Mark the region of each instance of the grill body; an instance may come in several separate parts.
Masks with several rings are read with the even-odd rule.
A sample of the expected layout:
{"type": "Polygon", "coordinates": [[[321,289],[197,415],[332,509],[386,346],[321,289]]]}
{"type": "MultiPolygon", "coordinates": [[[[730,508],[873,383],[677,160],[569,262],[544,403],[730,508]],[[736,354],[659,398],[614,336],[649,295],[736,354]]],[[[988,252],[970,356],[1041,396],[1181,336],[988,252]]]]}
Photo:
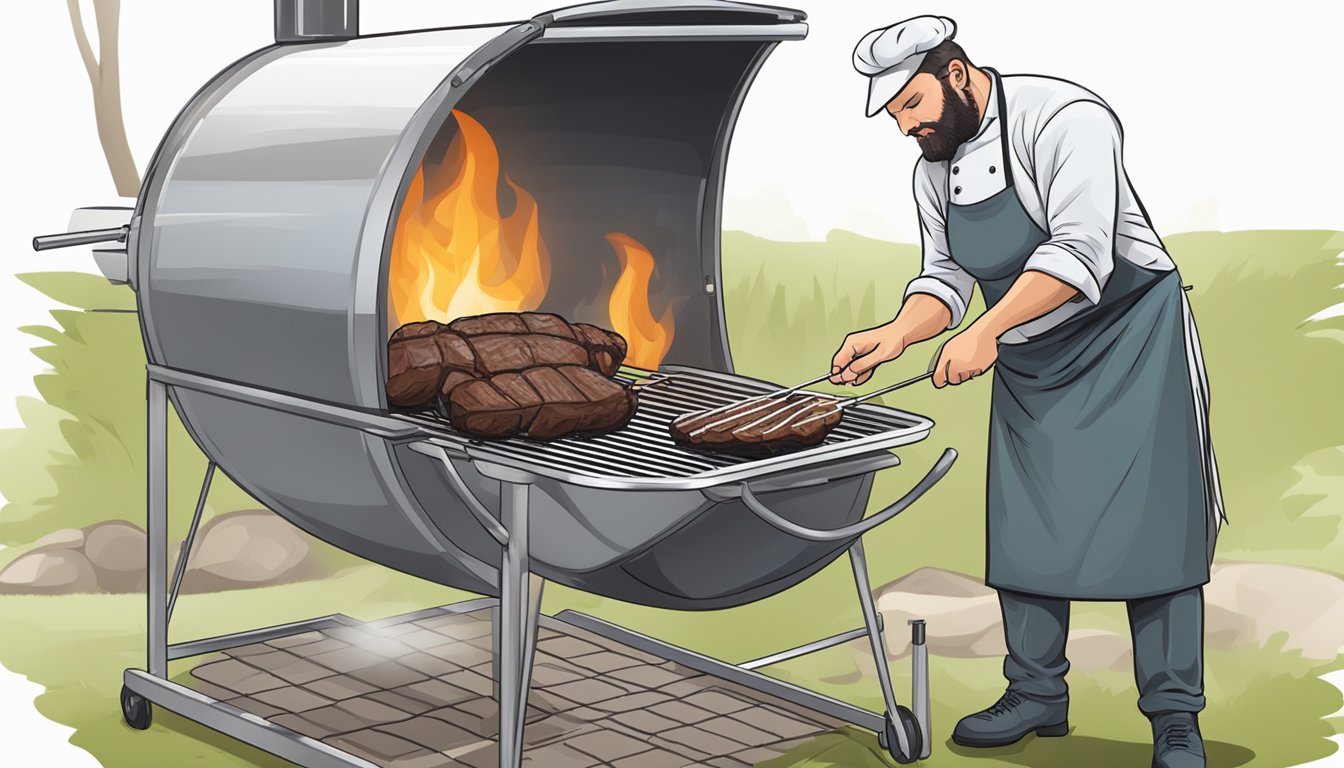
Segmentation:
{"type": "MultiPolygon", "coordinates": [[[[779,40],[802,36],[796,11],[700,2],[659,13],[650,3],[611,3],[557,12],[528,22],[268,47],[239,61],[206,86],[184,110],[160,146],[132,221],[128,250],[147,352],[154,366],[370,414],[385,413],[386,339],[397,322],[387,302],[392,228],[415,170],[453,135],[452,109],[463,109],[490,128],[511,178],[538,197],[555,277],[540,309],[605,325],[605,305],[593,277],[617,265],[613,255],[594,252],[603,231],[626,230],[651,247],[661,278],[655,309],[675,308],[677,332],[666,362],[728,376],[725,382],[754,391],[733,376],[719,287],[719,211],[731,129],[754,74],[779,40]]],[[[232,480],[295,525],[354,554],[430,580],[487,595],[498,595],[501,549],[444,474],[443,461],[414,450],[414,440],[373,433],[201,389],[172,388],[172,401],[197,444],[232,480]]],[[[797,467],[758,465],[736,478],[680,469],[642,480],[613,472],[608,482],[544,472],[532,486],[533,567],[550,580],[627,601],[683,609],[723,608],[759,599],[805,579],[844,551],[844,543],[805,542],[785,535],[748,514],[727,489],[740,480],[785,475],[797,467]]],[[[759,497],[790,519],[818,526],[852,522],[864,516],[875,463],[852,469],[840,471],[805,487],[762,488],[759,497]]],[[[422,424],[424,437],[438,434],[458,475],[485,509],[498,510],[501,483],[481,468],[481,457],[442,425],[422,424]]],[[[928,432],[917,418],[900,426],[902,437],[864,450],[891,458],[883,449],[928,432]]]]}

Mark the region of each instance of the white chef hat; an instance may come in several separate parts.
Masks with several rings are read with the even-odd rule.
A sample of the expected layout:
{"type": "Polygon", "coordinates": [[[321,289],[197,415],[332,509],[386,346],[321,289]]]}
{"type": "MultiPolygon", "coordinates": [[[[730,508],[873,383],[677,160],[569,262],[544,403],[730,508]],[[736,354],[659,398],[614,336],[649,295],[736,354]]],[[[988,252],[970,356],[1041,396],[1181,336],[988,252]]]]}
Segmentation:
{"type": "Polygon", "coordinates": [[[860,40],[854,51],[853,60],[855,68],[870,79],[867,109],[867,116],[874,116],[905,87],[923,62],[927,51],[955,36],[956,24],[951,18],[926,15],[902,21],[888,27],[871,31],[860,40]]]}

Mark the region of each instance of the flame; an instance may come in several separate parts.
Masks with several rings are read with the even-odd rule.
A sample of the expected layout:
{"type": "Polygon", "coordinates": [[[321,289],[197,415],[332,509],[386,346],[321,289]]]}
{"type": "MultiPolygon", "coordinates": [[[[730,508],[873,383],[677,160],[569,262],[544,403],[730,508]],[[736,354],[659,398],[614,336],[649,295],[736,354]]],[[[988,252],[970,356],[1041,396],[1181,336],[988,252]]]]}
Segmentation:
{"type": "MultiPolygon", "coordinates": [[[[389,268],[389,297],[397,324],[434,320],[445,323],[460,317],[495,312],[535,311],[545,298],[550,278],[550,259],[540,232],[540,213],[534,197],[503,173],[498,149],[486,129],[468,114],[453,110],[458,129],[440,162],[454,178],[440,190],[427,189],[424,163],[415,173],[395,224],[389,268]],[[513,212],[501,214],[497,192],[501,177],[517,198],[513,212]]],[[[671,307],[656,321],[647,300],[655,262],[649,250],[627,234],[612,232],[605,236],[619,257],[623,268],[607,301],[611,327],[628,340],[627,362],[642,369],[656,370],[670,347],[675,332],[671,307]]]]}
{"type": "Polygon", "coordinates": [[[544,298],[550,275],[549,258],[540,234],[538,205],[533,197],[504,174],[503,178],[518,200],[512,214],[500,213],[496,190],[502,174],[498,149],[484,127],[464,112],[452,111],[460,129],[445,152],[445,166],[456,171],[455,178],[440,191],[426,195],[424,165],[413,178],[394,231],[389,277],[389,294],[398,324],[429,320],[447,322],[458,317],[494,312],[516,312],[536,309],[544,298]]]}
{"type": "Polygon", "coordinates": [[[629,235],[613,232],[605,236],[620,258],[622,270],[609,297],[609,312],[612,328],[628,340],[628,363],[644,370],[657,370],[668,350],[674,336],[674,317],[670,306],[660,320],[655,320],[648,302],[649,287],[654,267],[654,260],[649,250],[629,235]]]}

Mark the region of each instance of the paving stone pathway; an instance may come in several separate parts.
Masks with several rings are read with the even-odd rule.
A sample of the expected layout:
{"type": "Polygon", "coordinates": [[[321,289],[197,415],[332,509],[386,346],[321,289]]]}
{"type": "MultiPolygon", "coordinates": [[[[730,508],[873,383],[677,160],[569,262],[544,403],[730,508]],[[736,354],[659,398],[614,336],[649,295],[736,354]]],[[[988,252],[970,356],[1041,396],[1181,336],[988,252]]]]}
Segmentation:
{"type": "MultiPolygon", "coordinates": [[[[191,671],[191,687],[240,709],[388,768],[496,767],[498,716],[492,681],[490,609],[470,613],[448,614],[382,627],[363,625],[325,629],[239,647],[211,656],[191,671]]],[[[524,764],[554,768],[706,766],[740,768],[774,758],[808,739],[843,726],[843,722],[786,701],[688,668],[544,616],[539,631],[525,736],[524,764]]]]}

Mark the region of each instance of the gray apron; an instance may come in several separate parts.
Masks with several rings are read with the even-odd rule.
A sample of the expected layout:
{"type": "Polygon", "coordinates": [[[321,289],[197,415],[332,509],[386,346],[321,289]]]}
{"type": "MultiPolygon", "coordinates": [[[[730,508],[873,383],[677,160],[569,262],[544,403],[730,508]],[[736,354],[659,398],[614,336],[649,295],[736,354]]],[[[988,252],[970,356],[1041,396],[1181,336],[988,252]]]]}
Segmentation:
{"type": "MultiPolygon", "coordinates": [[[[995,588],[1070,599],[1120,600],[1170,593],[1207,583],[1216,522],[1210,523],[1203,422],[1199,417],[1187,349],[1184,298],[1178,273],[1146,270],[1118,257],[1098,304],[1021,344],[1000,344],[992,390],[987,491],[987,583],[995,588]]],[[[987,307],[998,303],[1022,271],[1027,258],[1048,237],[1025,212],[1014,189],[1005,122],[1008,118],[1001,79],[996,75],[1006,188],[980,203],[948,206],[946,230],[951,258],[978,281],[987,307]]]]}

